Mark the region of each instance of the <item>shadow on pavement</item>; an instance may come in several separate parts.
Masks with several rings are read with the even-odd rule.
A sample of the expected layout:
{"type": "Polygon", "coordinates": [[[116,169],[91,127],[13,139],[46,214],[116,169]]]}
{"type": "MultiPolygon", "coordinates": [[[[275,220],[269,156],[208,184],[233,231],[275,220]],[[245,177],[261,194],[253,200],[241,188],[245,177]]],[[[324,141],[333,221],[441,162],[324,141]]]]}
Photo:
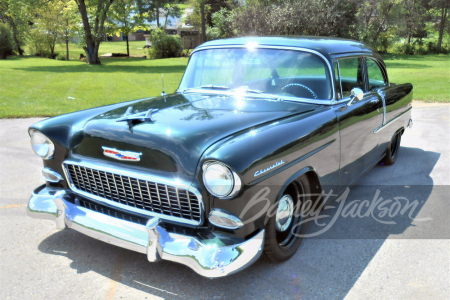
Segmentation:
{"type": "MultiPolygon", "coordinates": [[[[401,216],[393,226],[382,224],[370,218],[364,219],[338,218],[331,229],[320,237],[305,239],[295,256],[287,262],[279,264],[271,264],[262,259],[243,271],[230,276],[213,280],[201,277],[185,266],[165,261],[150,264],[144,255],[116,247],[96,240],[72,230],[60,231],[48,237],[40,243],[39,250],[44,253],[64,256],[72,261],[71,267],[79,273],[92,271],[117,281],[132,288],[164,298],[207,299],[245,298],[290,299],[340,299],[344,298],[381,247],[386,239],[413,230],[412,234],[408,233],[409,238],[424,238],[435,228],[426,222],[417,224],[408,217],[401,216]]],[[[440,195],[434,196],[432,179],[429,175],[441,154],[418,149],[402,147],[398,160],[393,167],[378,166],[360,179],[358,185],[352,187],[348,200],[361,199],[372,200],[374,189],[379,188],[385,197],[402,196],[419,202],[412,217],[414,219],[428,201],[441,201],[440,195]],[[405,187],[408,183],[404,175],[420,172],[420,185],[405,187]],[[399,179],[395,183],[392,178],[399,179]],[[376,181],[379,185],[371,185],[376,181]]],[[[443,213],[439,211],[426,211],[434,218],[440,217],[443,213]]],[[[308,233],[318,229],[316,224],[308,227],[308,233]]],[[[321,213],[333,213],[333,209],[321,213]]],[[[444,218],[448,211],[444,211],[444,218]]]]}

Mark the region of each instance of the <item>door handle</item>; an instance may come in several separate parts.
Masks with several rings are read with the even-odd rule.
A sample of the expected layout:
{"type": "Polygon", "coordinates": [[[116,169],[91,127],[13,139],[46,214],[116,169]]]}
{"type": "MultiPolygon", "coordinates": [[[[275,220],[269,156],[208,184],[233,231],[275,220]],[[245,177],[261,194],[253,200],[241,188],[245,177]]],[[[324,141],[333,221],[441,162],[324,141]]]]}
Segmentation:
{"type": "Polygon", "coordinates": [[[374,100],[369,101],[372,103],[377,103],[380,101],[378,99],[374,99],[374,100]]]}

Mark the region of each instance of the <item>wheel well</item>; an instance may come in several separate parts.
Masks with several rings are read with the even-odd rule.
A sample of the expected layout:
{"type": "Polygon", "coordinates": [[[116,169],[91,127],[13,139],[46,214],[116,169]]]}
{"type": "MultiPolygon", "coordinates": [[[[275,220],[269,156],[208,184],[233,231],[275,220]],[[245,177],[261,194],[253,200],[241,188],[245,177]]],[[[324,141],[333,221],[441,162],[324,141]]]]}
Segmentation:
{"type": "Polygon", "coordinates": [[[319,178],[318,177],[316,173],[312,170],[311,170],[304,173],[295,179],[287,185],[282,194],[288,193],[294,198],[298,197],[297,196],[297,188],[296,186],[298,183],[299,178],[304,177],[306,177],[308,181],[311,193],[315,196],[311,196],[311,200],[314,202],[318,199],[320,194],[322,191],[319,178]]]}

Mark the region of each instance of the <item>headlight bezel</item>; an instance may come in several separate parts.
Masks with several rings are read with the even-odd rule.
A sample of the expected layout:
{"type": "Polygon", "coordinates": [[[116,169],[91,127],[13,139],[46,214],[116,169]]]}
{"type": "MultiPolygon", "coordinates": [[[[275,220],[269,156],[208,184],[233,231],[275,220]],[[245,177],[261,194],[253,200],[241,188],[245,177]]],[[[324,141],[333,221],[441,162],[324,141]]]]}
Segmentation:
{"type": "Polygon", "coordinates": [[[205,161],[202,166],[202,176],[203,184],[209,193],[215,197],[219,198],[220,199],[230,199],[236,196],[239,191],[240,191],[241,187],[241,180],[238,174],[231,169],[230,167],[223,163],[219,161],[211,160],[207,161],[205,161]],[[206,172],[208,167],[210,167],[216,164],[224,168],[229,172],[230,172],[232,180],[231,187],[228,193],[224,194],[221,195],[217,194],[208,187],[207,180],[205,177],[206,172]]]}
{"type": "Polygon", "coordinates": [[[53,158],[55,152],[55,148],[54,144],[46,135],[39,131],[35,129],[30,129],[29,132],[30,137],[30,141],[32,148],[33,152],[40,157],[45,160],[48,160],[53,158]],[[40,144],[42,148],[43,147],[47,147],[47,149],[45,155],[42,153],[40,154],[38,148],[40,144]],[[41,139],[42,143],[37,143],[36,141],[37,139],[41,139]],[[45,144],[47,146],[42,146],[45,144]]]}

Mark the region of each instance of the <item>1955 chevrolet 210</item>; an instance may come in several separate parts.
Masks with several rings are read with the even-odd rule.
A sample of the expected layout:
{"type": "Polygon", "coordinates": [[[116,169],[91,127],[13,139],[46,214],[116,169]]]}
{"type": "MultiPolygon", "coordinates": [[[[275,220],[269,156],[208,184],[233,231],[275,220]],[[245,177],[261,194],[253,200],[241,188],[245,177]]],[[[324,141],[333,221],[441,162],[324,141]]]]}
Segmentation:
{"type": "Polygon", "coordinates": [[[29,128],[33,151],[43,158],[45,184],[34,190],[26,210],[31,217],[56,220],[57,228],[71,228],[84,234],[115,245],[146,254],[150,263],[162,259],[184,264],[205,277],[220,277],[239,271],[256,261],[263,252],[270,261],[281,262],[292,257],[300,245],[305,226],[297,226],[303,215],[295,213],[296,209],[326,189],[340,194],[363,173],[381,161],[386,165],[394,164],[398,155],[401,137],[406,127],[411,127],[412,84],[390,84],[384,61],[379,55],[364,44],[350,40],[302,37],[252,37],[211,41],[201,45],[193,51],[179,87],[174,94],[120,103],[67,114],[38,122],[29,128]]]}

